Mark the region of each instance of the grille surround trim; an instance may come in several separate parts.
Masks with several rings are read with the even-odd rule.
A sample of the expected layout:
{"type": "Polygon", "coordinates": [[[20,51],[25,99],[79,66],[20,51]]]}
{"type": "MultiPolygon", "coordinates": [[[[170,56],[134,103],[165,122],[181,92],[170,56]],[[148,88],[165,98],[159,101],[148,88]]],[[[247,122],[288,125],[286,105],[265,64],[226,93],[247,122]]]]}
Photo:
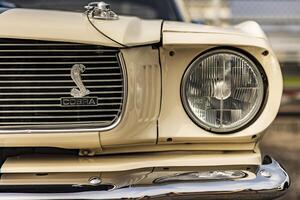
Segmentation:
{"type": "MultiPolygon", "coordinates": [[[[121,98],[120,96],[121,101],[121,105],[120,112],[116,120],[112,120],[113,122],[112,124],[108,123],[107,125],[103,124],[98,125],[102,121],[93,121],[71,122],[57,122],[59,123],[51,122],[40,122],[40,124],[36,123],[28,124],[30,125],[24,124],[17,124],[19,123],[13,124],[7,123],[6,122],[7,126],[0,126],[0,134],[24,134],[33,133],[37,134],[60,133],[72,133],[89,132],[93,132],[108,131],[113,129],[118,126],[122,119],[123,119],[124,113],[126,109],[127,97],[128,89],[127,91],[128,83],[126,67],[122,52],[120,50],[116,55],[117,61],[121,70],[122,82],[123,86],[123,94],[121,98]],[[8,127],[14,127],[10,129],[4,129],[8,127]],[[104,127],[98,127],[102,125],[104,127]]],[[[89,80],[93,82],[95,80],[89,80]]],[[[110,100],[110,97],[106,98],[110,100]]],[[[107,80],[102,81],[106,82],[107,80]]],[[[88,44],[91,45],[93,44],[88,44]]],[[[102,98],[97,98],[100,99],[102,98]]]]}

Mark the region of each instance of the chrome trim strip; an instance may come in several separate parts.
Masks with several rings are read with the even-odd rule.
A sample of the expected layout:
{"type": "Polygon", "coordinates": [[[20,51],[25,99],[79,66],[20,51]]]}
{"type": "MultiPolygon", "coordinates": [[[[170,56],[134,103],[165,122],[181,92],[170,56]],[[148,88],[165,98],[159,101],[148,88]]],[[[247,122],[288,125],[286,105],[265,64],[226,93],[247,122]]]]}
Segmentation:
{"type": "MultiPolygon", "coordinates": [[[[124,59],[123,54],[119,51],[117,58],[120,64],[122,72],[121,74],[123,79],[123,89],[122,108],[119,115],[118,119],[114,123],[109,126],[101,128],[96,127],[102,122],[96,123],[90,123],[82,121],[76,124],[73,122],[69,123],[65,122],[60,125],[57,125],[58,123],[52,125],[48,125],[46,129],[42,123],[39,129],[39,125],[30,125],[25,126],[21,125],[12,127],[12,129],[1,130],[1,128],[8,128],[6,127],[0,127],[0,134],[28,134],[28,133],[32,134],[36,133],[36,134],[59,133],[70,133],[89,132],[87,131],[94,132],[107,131],[112,129],[116,127],[120,122],[123,118],[124,113],[126,108],[127,98],[127,73],[124,59]],[[91,128],[82,128],[88,126],[91,128]],[[36,127],[31,130],[32,126],[36,127]],[[63,126],[65,128],[59,128],[63,126]]],[[[27,93],[30,95],[40,94],[42,93],[27,93]]],[[[91,92],[91,94],[96,94],[102,92],[91,92]]],[[[10,95],[15,93],[4,93],[10,95]]],[[[61,94],[65,94],[62,91],[61,94]]],[[[26,94],[25,92],[20,94],[26,94]]],[[[49,95],[50,93],[44,93],[49,95]]],[[[58,94],[57,92],[52,94],[58,94]]],[[[105,92],[108,93],[110,92],[105,92]]]]}
{"type": "MultiPolygon", "coordinates": [[[[262,165],[258,166],[256,171],[252,172],[245,170],[245,173],[253,174],[253,177],[245,177],[238,179],[230,180],[188,181],[178,181],[165,183],[139,184],[142,179],[130,179],[130,173],[128,173],[128,180],[121,180],[127,182],[126,186],[121,186],[118,188],[106,191],[98,191],[70,193],[5,193],[1,193],[0,198],[7,199],[162,199],[160,200],[169,199],[235,199],[242,200],[247,199],[251,200],[262,199],[272,199],[277,198],[285,194],[290,185],[290,179],[287,173],[280,165],[280,164],[270,157],[266,157],[262,165]]],[[[151,178],[151,174],[155,175],[155,170],[149,175],[151,178]]],[[[226,168],[230,168],[228,165],[226,168]]]]}

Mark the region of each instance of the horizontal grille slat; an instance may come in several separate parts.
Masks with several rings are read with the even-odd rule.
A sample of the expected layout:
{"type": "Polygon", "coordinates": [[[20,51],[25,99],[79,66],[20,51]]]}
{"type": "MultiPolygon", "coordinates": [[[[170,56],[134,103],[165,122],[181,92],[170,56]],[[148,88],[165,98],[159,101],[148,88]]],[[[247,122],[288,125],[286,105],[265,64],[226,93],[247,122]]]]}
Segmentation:
{"type": "MultiPolygon", "coordinates": [[[[0,98],[0,102],[3,101],[59,101],[62,99],[58,98],[13,98],[15,99],[10,98],[8,99],[2,98],[1,100],[0,98]]],[[[124,98],[122,97],[102,97],[98,99],[105,100],[119,100],[124,98]]]]}
{"type": "MultiPolygon", "coordinates": [[[[1,110],[0,109],[0,114],[3,113],[56,113],[67,112],[64,110],[3,110],[5,111],[1,110]]],[[[84,109],[76,110],[68,110],[68,112],[109,112],[114,111],[119,112],[122,110],[118,109],[113,109],[109,108],[110,109],[94,109],[82,110],[84,109]]]]}
{"type": "MultiPolygon", "coordinates": [[[[56,70],[63,71],[70,70],[70,68],[56,68],[52,67],[54,68],[12,68],[0,69],[0,71],[49,71],[56,70]]],[[[89,70],[104,70],[115,69],[119,69],[119,67],[90,67],[89,70]]]]}
{"type": "MultiPolygon", "coordinates": [[[[4,93],[0,92],[0,96],[3,95],[68,95],[71,93],[69,92],[21,92],[15,93],[10,91],[6,93],[4,93]]],[[[101,91],[97,92],[91,92],[90,95],[105,94],[123,94],[123,91],[101,91]]]]}
{"type": "MultiPolygon", "coordinates": [[[[72,65],[79,63],[77,62],[1,62],[2,65],[45,65],[45,64],[49,65],[66,64],[74,64],[72,65]]],[[[117,64],[117,61],[80,61],[80,64],[99,64],[97,63],[102,64],[100,63],[105,64],[117,64]]]]}
{"type": "Polygon", "coordinates": [[[17,129],[36,130],[51,128],[58,129],[74,129],[74,127],[81,129],[95,128],[99,129],[111,126],[117,122],[122,112],[123,108],[125,83],[123,69],[119,60],[119,49],[95,45],[72,43],[56,42],[32,40],[8,39],[0,39],[0,129],[9,130],[17,129]],[[89,94],[81,98],[76,98],[70,95],[72,89],[80,90],[71,76],[71,70],[74,65],[84,65],[84,70],[80,72],[82,83],[87,90],[89,90],[89,94]],[[73,103],[64,105],[62,104],[65,99],[73,103]],[[92,100],[94,103],[87,103],[92,100]]]}
{"type": "MultiPolygon", "coordinates": [[[[22,86],[12,87],[14,86],[10,87],[4,87],[0,86],[0,92],[3,89],[70,89],[75,87],[69,86],[22,86]]],[[[85,87],[88,89],[97,88],[120,88],[124,86],[118,85],[103,85],[101,86],[89,86],[85,87]]]]}
{"type": "MultiPolygon", "coordinates": [[[[68,49],[37,49],[32,49],[16,50],[1,50],[0,48],[0,52],[5,52],[3,53],[10,52],[20,52],[24,53],[31,52],[62,52],[62,53],[69,52],[96,52],[111,53],[115,53],[119,51],[117,50],[107,50],[91,49],[80,49],[76,50],[68,49]]],[[[1,44],[0,46],[1,48],[1,44]]]]}
{"type": "MultiPolygon", "coordinates": [[[[62,105],[59,104],[25,104],[21,105],[17,104],[1,104],[0,107],[57,107],[62,105]]],[[[121,105],[121,103],[103,103],[100,105],[121,105]]]]}
{"type": "Polygon", "coordinates": [[[11,39],[4,38],[0,39],[0,46],[40,46],[44,48],[50,47],[52,46],[56,47],[59,46],[63,46],[67,47],[69,46],[73,47],[76,46],[80,48],[85,48],[83,47],[92,48],[100,48],[104,50],[113,50],[118,51],[118,49],[114,48],[110,48],[97,45],[84,44],[80,43],[69,43],[61,42],[45,41],[45,42],[37,40],[31,40],[23,39],[25,40],[19,39],[11,39]]]}
{"type": "MultiPolygon", "coordinates": [[[[0,83],[74,83],[74,81],[70,80],[23,80],[3,81],[0,80],[0,83]]],[[[82,81],[85,83],[94,82],[102,83],[103,82],[119,82],[123,80],[121,79],[103,79],[99,80],[86,80],[82,81]]]]}
{"type": "MultiPolygon", "coordinates": [[[[50,127],[56,127],[54,126],[61,128],[61,126],[62,125],[66,125],[67,126],[71,125],[74,126],[82,124],[84,125],[88,123],[88,124],[93,125],[97,127],[100,125],[101,126],[108,126],[111,122],[110,120],[106,121],[100,120],[95,123],[95,121],[90,121],[86,120],[88,121],[72,122],[40,122],[36,123],[28,122],[0,122],[0,124],[1,128],[10,129],[14,129],[13,124],[14,126],[25,125],[21,127],[27,128],[27,127],[31,128],[33,126],[37,126],[43,128],[44,126],[42,125],[54,125],[50,127]],[[60,125],[57,124],[62,124],[60,125]],[[9,125],[11,126],[6,126],[9,125]]],[[[72,128],[74,128],[73,126],[72,128]]]]}
{"type": "Polygon", "coordinates": [[[0,56],[0,60],[2,58],[15,58],[13,59],[20,58],[32,58],[30,59],[35,58],[55,58],[53,59],[62,58],[114,58],[117,56],[111,55],[103,55],[87,56],[60,56],[54,55],[52,56],[0,56]]]}
{"type": "MultiPolygon", "coordinates": [[[[65,74],[0,74],[0,77],[48,77],[52,76],[57,77],[57,76],[62,77],[68,77],[71,75],[65,74]]],[[[121,76],[121,73],[101,73],[103,74],[98,73],[96,74],[83,74],[82,77],[89,76],[121,76]]]]}
{"type": "MultiPolygon", "coordinates": [[[[43,119],[47,119],[64,118],[69,118],[69,119],[73,118],[77,119],[78,117],[79,116],[74,115],[76,116],[0,116],[0,119],[37,119],[35,118],[40,119],[42,117],[43,119]]],[[[117,115],[82,115],[79,117],[83,118],[101,118],[114,117],[117,115]]]]}
{"type": "Polygon", "coordinates": [[[3,42],[5,43],[0,43],[0,46],[41,46],[45,47],[50,46],[79,46],[83,44],[75,44],[59,43],[7,43],[3,42]]]}

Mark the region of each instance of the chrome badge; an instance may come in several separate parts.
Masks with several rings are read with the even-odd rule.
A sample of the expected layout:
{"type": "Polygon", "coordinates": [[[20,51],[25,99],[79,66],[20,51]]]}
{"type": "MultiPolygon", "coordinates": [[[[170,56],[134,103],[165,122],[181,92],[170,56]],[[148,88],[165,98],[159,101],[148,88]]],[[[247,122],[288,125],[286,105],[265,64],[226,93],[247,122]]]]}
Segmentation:
{"type": "Polygon", "coordinates": [[[78,88],[73,88],[71,91],[71,95],[74,97],[82,97],[86,96],[91,93],[90,92],[84,85],[81,78],[81,72],[82,74],[85,70],[85,66],[81,64],[75,64],[71,69],[71,77],[75,83],[78,88]]]}
{"type": "Polygon", "coordinates": [[[111,10],[110,6],[111,5],[104,2],[94,2],[90,3],[86,6],[85,7],[87,16],[91,18],[105,20],[118,20],[119,18],[117,14],[113,11],[111,10]]]}
{"type": "Polygon", "coordinates": [[[90,92],[84,85],[81,77],[86,68],[83,64],[76,64],[72,66],[71,71],[71,77],[77,87],[72,88],[70,93],[72,97],[65,97],[61,98],[61,106],[66,107],[91,106],[98,106],[98,98],[96,97],[85,97],[90,94],[90,92]]]}

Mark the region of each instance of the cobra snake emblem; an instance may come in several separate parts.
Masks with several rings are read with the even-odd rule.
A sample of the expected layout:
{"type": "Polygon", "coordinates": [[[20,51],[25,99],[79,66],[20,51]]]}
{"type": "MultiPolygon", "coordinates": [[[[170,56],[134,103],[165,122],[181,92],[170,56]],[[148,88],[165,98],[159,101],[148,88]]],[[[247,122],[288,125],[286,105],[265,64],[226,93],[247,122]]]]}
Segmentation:
{"type": "Polygon", "coordinates": [[[83,97],[89,94],[90,94],[90,92],[84,85],[81,78],[81,74],[84,72],[86,67],[82,64],[76,64],[72,66],[71,71],[71,77],[72,79],[75,83],[77,87],[78,88],[72,88],[71,93],[72,96],[75,97],[83,97]]]}

